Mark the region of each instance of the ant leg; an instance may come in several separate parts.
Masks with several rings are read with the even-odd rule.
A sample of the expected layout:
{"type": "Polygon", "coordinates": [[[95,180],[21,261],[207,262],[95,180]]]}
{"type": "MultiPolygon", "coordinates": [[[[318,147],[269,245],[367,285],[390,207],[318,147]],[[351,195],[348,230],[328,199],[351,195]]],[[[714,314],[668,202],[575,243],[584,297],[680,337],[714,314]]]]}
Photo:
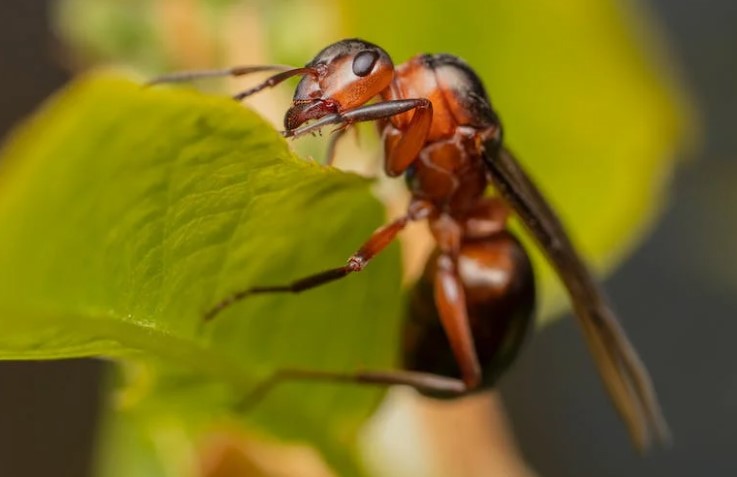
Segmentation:
{"type": "Polygon", "coordinates": [[[298,293],[342,278],[354,272],[359,272],[368,264],[370,260],[386,248],[394,239],[399,232],[405,228],[409,221],[425,219],[433,210],[432,204],[421,201],[417,201],[410,204],[410,211],[405,215],[376,230],[360,249],[349,258],[346,265],[314,274],[285,285],[252,287],[233,294],[211,308],[204,316],[204,321],[209,321],[222,311],[237,302],[251,295],[265,293],[298,293]]]}
{"type": "Polygon", "coordinates": [[[421,392],[426,392],[450,397],[464,394],[468,389],[465,383],[457,379],[428,373],[401,370],[383,371],[360,371],[352,373],[297,369],[283,369],[275,372],[268,378],[256,386],[241,402],[239,408],[243,410],[250,409],[260,402],[278,385],[284,382],[302,380],[362,384],[380,386],[403,385],[409,386],[421,392]]]}
{"type": "Polygon", "coordinates": [[[482,374],[474,342],[469,319],[464,287],[458,271],[458,261],[463,233],[462,226],[454,219],[444,214],[431,220],[430,229],[441,251],[436,260],[436,268],[434,274],[434,290],[435,304],[441,321],[465,384],[471,389],[477,388],[481,382],[482,374]]]}
{"type": "Polygon", "coordinates": [[[441,254],[437,260],[437,270],[435,276],[434,291],[436,304],[443,327],[448,337],[453,353],[460,368],[464,383],[470,390],[480,386],[482,374],[469,322],[464,289],[463,285],[458,274],[456,260],[447,254],[441,254]]]}
{"type": "Polygon", "coordinates": [[[343,126],[358,122],[385,119],[414,110],[414,113],[406,128],[401,132],[397,131],[386,140],[387,148],[386,153],[385,170],[388,176],[396,177],[402,174],[416,158],[423,147],[431,126],[433,114],[432,104],[427,98],[391,100],[356,108],[339,113],[327,115],[309,125],[293,130],[287,130],[282,134],[286,137],[296,137],[319,130],[324,126],[336,124],[343,126]]]}
{"type": "Polygon", "coordinates": [[[411,164],[417,157],[423,148],[432,123],[433,113],[432,104],[428,99],[425,104],[418,105],[411,119],[402,132],[393,127],[386,128],[386,135],[384,139],[385,147],[385,159],[384,163],[385,173],[390,177],[396,177],[404,173],[411,164]]]}
{"type": "Polygon", "coordinates": [[[228,297],[209,310],[205,315],[205,320],[208,321],[212,319],[223,310],[235,303],[251,295],[265,293],[298,293],[342,278],[353,272],[361,271],[373,257],[384,249],[406,225],[411,218],[408,216],[403,216],[376,231],[362,247],[348,259],[346,265],[314,274],[285,285],[269,286],[259,286],[240,291],[228,297]]]}
{"type": "Polygon", "coordinates": [[[391,176],[400,175],[418,155],[424,143],[432,121],[432,104],[428,99],[422,98],[415,99],[391,100],[359,107],[339,113],[329,114],[306,126],[291,130],[287,130],[282,133],[285,137],[297,137],[317,131],[323,127],[330,125],[337,125],[341,127],[357,122],[370,121],[388,118],[414,110],[414,114],[407,129],[403,132],[403,137],[396,141],[393,149],[397,149],[388,158],[387,163],[392,163],[387,172],[391,176]]]}

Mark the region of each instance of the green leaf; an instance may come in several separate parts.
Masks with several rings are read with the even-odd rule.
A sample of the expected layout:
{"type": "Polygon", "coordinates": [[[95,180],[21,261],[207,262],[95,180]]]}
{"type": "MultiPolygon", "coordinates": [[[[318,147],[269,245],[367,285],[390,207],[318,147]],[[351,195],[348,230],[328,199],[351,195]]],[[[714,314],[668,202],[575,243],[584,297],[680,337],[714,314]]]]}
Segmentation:
{"type": "MultiPolygon", "coordinates": [[[[664,189],[677,151],[684,146],[686,127],[684,99],[678,95],[662,57],[657,56],[656,32],[645,13],[629,2],[610,0],[542,0],[453,2],[452,6],[440,2],[375,0],[371,11],[392,13],[384,15],[367,15],[363,3],[356,0],[337,0],[342,7],[344,35],[361,37],[383,46],[398,64],[417,54],[427,52],[448,52],[464,58],[479,74],[504,125],[506,141],[539,184],[566,223],[576,243],[599,268],[605,271],[621,260],[650,227],[663,203],[664,189]]],[[[550,310],[564,298],[556,279],[538,255],[543,292],[543,318],[551,318],[550,310]]]]}
{"type": "MultiPolygon", "coordinates": [[[[146,88],[119,78],[98,75],[73,83],[14,134],[0,161],[0,359],[42,359],[98,355],[133,359],[148,363],[150,376],[124,404],[127,408],[140,409],[162,420],[168,415],[204,425],[215,416],[232,420],[235,406],[254,385],[277,368],[288,366],[332,370],[393,367],[398,347],[398,321],[401,314],[398,251],[393,246],[362,273],[338,283],[295,296],[256,296],[228,309],[212,323],[202,327],[203,312],[230,293],[248,286],[277,284],[341,264],[384,219],[382,206],[371,196],[367,180],[294,157],[280,135],[255,114],[226,99],[165,88],[146,88]]],[[[270,435],[311,442],[323,451],[330,462],[345,474],[358,473],[350,448],[358,427],[376,404],[380,392],[355,386],[305,383],[278,386],[261,405],[241,417],[270,435]]]]}

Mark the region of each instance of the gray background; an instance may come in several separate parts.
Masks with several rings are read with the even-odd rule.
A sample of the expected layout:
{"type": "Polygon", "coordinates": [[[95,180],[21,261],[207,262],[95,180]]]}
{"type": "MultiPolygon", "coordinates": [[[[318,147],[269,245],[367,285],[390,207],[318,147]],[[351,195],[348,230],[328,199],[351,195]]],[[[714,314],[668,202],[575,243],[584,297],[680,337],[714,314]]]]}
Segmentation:
{"type": "MultiPolygon", "coordinates": [[[[694,160],[682,163],[676,174],[670,204],[654,234],[608,281],[607,287],[628,332],[650,368],[675,435],[675,445],[669,452],[657,451],[642,459],[631,450],[622,426],[604,395],[574,320],[562,320],[537,334],[513,371],[505,379],[501,388],[525,455],[536,469],[544,476],[737,476],[734,446],[737,440],[737,361],[733,350],[737,327],[737,261],[734,249],[737,227],[734,210],[737,200],[732,184],[737,183],[737,120],[737,2],[730,0],[653,0],[649,2],[661,20],[702,116],[703,140],[694,160]]],[[[0,363],[0,476],[37,476],[76,477],[89,475],[91,450],[99,404],[99,382],[103,365],[93,360],[43,363],[0,363]]],[[[2,0],[0,10],[0,136],[68,78],[53,54],[56,50],[48,25],[45,0],[2,0]]]]}

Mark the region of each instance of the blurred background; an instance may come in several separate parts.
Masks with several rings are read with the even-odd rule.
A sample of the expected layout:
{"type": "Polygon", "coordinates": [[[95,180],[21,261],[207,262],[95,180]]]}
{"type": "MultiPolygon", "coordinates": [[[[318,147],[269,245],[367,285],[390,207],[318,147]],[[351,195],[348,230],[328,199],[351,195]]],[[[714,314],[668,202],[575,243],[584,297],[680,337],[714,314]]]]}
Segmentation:
{"type": "MultiPolygon", "coordinates": [[[[574,320],[559,319],[537,332],[512,373],[503,380],[501,394],[522,453],[534,470],[544,476],[736,475],[737,467],[733,447],[737,434],[737,368],[732,337],[737,335],[737,255],[733,250],[737,221],[731,206],[736,201],[737,145],[733,115],[737,107],[737,4],[729,0],[707,0],[698,4],[684,0],[649,0],[643,3],[651,11],[695,106],[690,112],[696,147],[684,143],[668,194],[669,199],[650,234],[607,280],[607,288],[629,334],[650,369],[675,436],[673,449],[654,452],[642,458],[633,452],[623,430],[602,389],[574,320]]],[[[99,390],[104,365],[94,360],[39,363],[0,362],[0,476],[91,476],[92,449],[101,401],[99,390]]],[[[51,18],[51,1],[4,0],[0,5],[0,137],[73,75],[74,68],[90,60],[91,53],[72,55],[60,43],[51,18]]],[[[244,38],[258,38],[254,25],[244,25],[244,38]]],[[[314,31],[297,32],[282,46],[288,49],[300,33],[315,35],[314,31]]],[[[312,55],[299,51],[294,54],[304,62],[312,55]]],[[[188,45],[187,54],[197,56],[197,45],[188,45]]],[[[142,63],[160,61],[153,52],[142,63]]],[[[642,28],[633,18],[633,29],[642,28]]]]}

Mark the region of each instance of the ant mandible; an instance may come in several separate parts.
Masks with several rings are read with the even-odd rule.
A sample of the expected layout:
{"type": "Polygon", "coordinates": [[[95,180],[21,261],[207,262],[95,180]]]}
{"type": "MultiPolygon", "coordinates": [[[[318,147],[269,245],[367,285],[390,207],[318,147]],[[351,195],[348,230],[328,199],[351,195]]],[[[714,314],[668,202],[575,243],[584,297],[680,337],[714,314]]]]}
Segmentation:
{"type": "Polygon", "coordinates": [[[234,97],[237,101],[296,76],[302,76],[284,120],[286,137],[297,137],[333,124],[338,126],[331,146],[354,122],[379,121],[385,148],[384,172],[392,178],[404,174],[412,197],[406,214],[376,231],[343,266],[318,273],[282,286],[253,287],[235,293],[214,306],[204,317],[207,321],[236,302],[256,293],[301,292],[360,271],[412,221],[427,220],[437,245],[416,288],[405,330],[404,371],[340,373],[305,370],[284,370],[276,374],[263,389],[282,379],[321,379],[389,385],[402,383],[434,397],[453,397],[492,387],[516,356],[534,314],[535,290],[532,268],[527,253],[505,225],[510,211],[516,214],[540,246],[569,293],[572,305],[606,388],[639,450],[649,447],[653,435],[665,443],[669,434],[647,372],[620,326],[595,280],[572,244],[560,220],[513,155],[502,144],[502,128],[479,77],[461,58],[446,54],[421,54],[396,67],[384,49],[357,38],[330,44],[302,69],[279,66],[236,67],[226,70],[176,73],[158,78],[151,83],[177,82],[208,77],[239,76],[259,71],[284,70],[234,97]],[[498,192],[496,198],[485,195],[489,184],[498,192]]]}

